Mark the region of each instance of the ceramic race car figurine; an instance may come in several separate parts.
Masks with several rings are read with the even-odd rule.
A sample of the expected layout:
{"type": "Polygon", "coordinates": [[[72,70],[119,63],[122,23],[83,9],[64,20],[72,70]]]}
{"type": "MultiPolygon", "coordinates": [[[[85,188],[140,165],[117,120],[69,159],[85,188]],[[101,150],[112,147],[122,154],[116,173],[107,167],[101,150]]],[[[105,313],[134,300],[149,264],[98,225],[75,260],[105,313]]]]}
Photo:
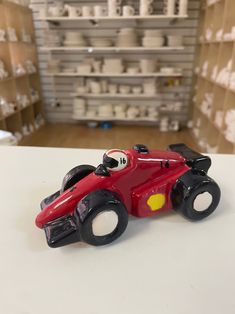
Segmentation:
{"type": "Polygon", "coordinates": [[[129,214],[138,217],[145,217],[152,216],[172,208],[190,220],[197,221],[209,216],[216,208],[220,200],[220,190],[217,184],[206,174],[211,165],[210,158],[197,153],[183,144],[169,145],[168,151],[150,150],[143,145],[137,145],[129,150],[112,149],[103,155],[103,163],[96,168],[89,165],[80,165],[71,170],[65,177],[60,190],[42,201],[41,206],[42,210],[36,218],[36,225],[45,230],[47,240],[49,247],[58,247],[80,241],[97,246],[108,244],[120,237],[127,227],[129,214]]]}

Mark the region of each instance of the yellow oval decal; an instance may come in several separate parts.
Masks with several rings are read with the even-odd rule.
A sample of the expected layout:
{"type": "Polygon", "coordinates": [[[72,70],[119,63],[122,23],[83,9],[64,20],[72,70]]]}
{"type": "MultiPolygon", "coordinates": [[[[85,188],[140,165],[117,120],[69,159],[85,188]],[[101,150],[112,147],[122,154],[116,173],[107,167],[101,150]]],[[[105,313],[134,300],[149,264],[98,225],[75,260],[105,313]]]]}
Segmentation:
{"type": "Polygon", "coordinates": [[[164,205],[166,201],[165,195],[163,194],[155,194],[150,196],[147,202],[148,205],[152,211],[156,211],[162,208],[164,205]]]}

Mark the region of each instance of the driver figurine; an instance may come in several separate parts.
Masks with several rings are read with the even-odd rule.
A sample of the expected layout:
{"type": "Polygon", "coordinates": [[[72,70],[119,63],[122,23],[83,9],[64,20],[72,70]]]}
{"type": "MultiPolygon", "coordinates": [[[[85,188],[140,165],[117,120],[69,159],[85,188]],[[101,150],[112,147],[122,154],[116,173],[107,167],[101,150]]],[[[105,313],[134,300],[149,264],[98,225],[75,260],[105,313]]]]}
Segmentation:
{"type": "Polygon", "coordinates": [[[96,168],[95,173],[98,176],[110,176],[110,170],[114,172],[116,172],[124,169],[128,166],[128,162],[129,162],[127,154],[124,151],[116,149],[114,149],[106,152],[103,157],[103,163],[96,168]]]}
{"type": "Polygon", "coordinates": [[[103,166],[107,168],[107,169],[115,172],[118,171],[122,170],[126,168],[128,164],[128,156],[122,151],[117,149],[113,149],[106,152],[103,157],[103,166]]]}

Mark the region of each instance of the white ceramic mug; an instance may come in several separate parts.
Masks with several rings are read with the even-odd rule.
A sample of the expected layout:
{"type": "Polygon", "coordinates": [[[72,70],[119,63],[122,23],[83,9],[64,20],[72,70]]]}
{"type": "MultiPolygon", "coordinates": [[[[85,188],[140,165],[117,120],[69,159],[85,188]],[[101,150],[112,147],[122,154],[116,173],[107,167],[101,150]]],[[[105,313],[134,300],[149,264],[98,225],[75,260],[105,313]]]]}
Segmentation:
{"type": "Polygon", "coordinates": [[[140,6],[140,15],[145,16],[147,16],[153,14],[153,7],[150,5],[144,5],[140,6]]]}
{"type": "Polygon", "coordinates": [[[129,5],[125,5],[127,6],[123,6],[123,16],[133,16],[135,13],[135,8],[129,5]]]}
{"type": "Polygon", "coordinates": [[[105,6],[97,5],[95,6],[94,7],[94,16],[99,17],[108,15],[107,14],[107,8],[105,6]]]}
{"type": "Polygon", "coordinates": [[[48,14],[46,9],[44,8],[40,8],[39,11],[39,17],[42,19],[46,18],[48,14]]]}
{"type": "Polygon", "coordinates": [[[109,16],[120,16],[121,14],[121,7],[119,6],[112,8],[109,10],[109,16]]]}
{"type": "Polygon", "coordinates": [[[111,16],[120,16],[121,14],[121,5],[120,7],[122,0],[108,0],[108,15],[111,16]]]}
{"type": "Polygon", "coordinates": [[[147,6],[153,3],[153,0],[140,0],[140,6],[145,5],[143,6],[147,6]]]}
{"type": "Polygon", "coordinates": [[[0,42],[5,42],[6,40],[6,31],[4,29],[0,29],[0,42]]]}
{"type": "Polygon", "coordinates": [[[120,85],[119,87],[119,91],[120,93],[125,95],[130,93],[131,89],[132,88],[128,85],[120,85]]]}
{"type": "Polygon", "coordinates": [[[103,93],[107,93],[108,91],[108,81],[104,79],[100,81],[101,87],[102,94],[103,93]]]}
{"type": "Polygon", "coordinates": [[[178,14],[181,16],[187,15],[188,11],[188,0],[180,0],[179,3],[179,10],[178,14]]]}
{"type": "Polygon", "coordinates": [[[100,82],[96,81],[92,81],[90,84],[91,89],[91,93],[96,94],[100,94],[101,92],[101,86],[100,82]]]}
{"type": "Polygon", "coordinates": [[[109,93],[112,94],[116,94],[118,90],[118,85],[113,83],[110,83],[108,87],[109,93]]]}
{"type": "Polygon", "coordinates": [[[156,82],[153,80],[149,80],[151,81],[146,80],[143,84],[143,86],[144,94],[151,95],[153,95],[157,93],[157,89],[156,82]]]}
{"type": "Polygon", "coordinates": [[[101,72],[101,68],[102,62],[98,60],[99,61],[94,61],[93,64],[93,69],[95,73],[100,73],[101,72]]]}
{"type": "Polygon", "coordinates": [[[142,59],[140,62],[140,66],[142,74],[143,73],[154,73],[156,70],[156,61],[152,59],[142,59]]]}
{"type": "Polygon", "coordinates": [[[175,15],[176,4],[176,0],[165,0],[164,5],[164,13],[167,15],[175,15]]]}
{"type": "Polygon", "coordinates": [[[54,7],[49,7],[48,11],[51,16],[55,17],[59,17],[64,15],[65,11],[65,9],[61,7],[57,6],[52,6],[54,7]]]}
{"type": "Polygon", "coordinates": [[[68,15],[71,19],[72,18],[76,17],[81,16],[82,13],[82,9],[80,7],[70,6],[71,5],[66,5],[65,8],[68,13],[68,15]]]}
{"type": "Polygon", "coordinates": [[[82,16],[86,17],[93,16],[93,8],[90,6],[83,6],[82,9],[82,16]]]}

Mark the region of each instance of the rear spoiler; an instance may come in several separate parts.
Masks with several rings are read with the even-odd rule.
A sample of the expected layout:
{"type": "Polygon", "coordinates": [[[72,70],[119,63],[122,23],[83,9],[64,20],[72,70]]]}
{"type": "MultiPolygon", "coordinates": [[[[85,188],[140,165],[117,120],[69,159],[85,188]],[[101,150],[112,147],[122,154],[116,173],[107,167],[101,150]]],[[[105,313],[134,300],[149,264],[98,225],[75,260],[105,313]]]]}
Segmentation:
{"type": "Polygon", "coordinates": [[[181,155],[186,159],[186,164],[190,167],[194,169],[201,170],[207,173],[211,165],[211,159],[207,156],[205,156],[201,154],[194,151],[188,147],[184,144],[173,144],[168,146],[168,150],[179,153],[181,155]]]}

